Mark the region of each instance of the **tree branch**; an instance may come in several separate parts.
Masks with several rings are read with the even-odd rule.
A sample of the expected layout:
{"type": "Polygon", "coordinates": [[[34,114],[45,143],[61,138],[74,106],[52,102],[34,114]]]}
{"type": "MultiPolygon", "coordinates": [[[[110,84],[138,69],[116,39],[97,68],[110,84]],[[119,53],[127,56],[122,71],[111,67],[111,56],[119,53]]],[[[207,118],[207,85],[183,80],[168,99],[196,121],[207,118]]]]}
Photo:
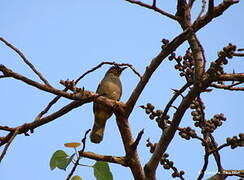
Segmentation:
{"type": "Polygon", "coordinates": [[[234,74],[222,74],[216,77],[212,77],[214,78],[211,80],[216,81],[239,81],[244,82],[244,73],[238,73],[234,74]]]}
{"type": "Polygon", "coordinates": [[[120,102],[113,100],[110,99],[92,92],[84,90],[82,93],[70,93],[47,86],[34,81],[24,76],[14,72],[11,70],[2,65],[0,65],[0,71],[1,71],[5,74],[7,74],[12,77],[18,80],[20,80],[26,83],[27,84],[37,88],[44,91],[57,95],[73,100],[75,100],[90,101],[88,102],[94,101],[97,103],[103,104],[112,108],[119,105],[119,106],[123,106],[125,105],[121,102],[120,102]]]}
{"type": "Polygon", "coordinates": [[[180,105],[178,106],[177,110],[174,114],[172,122],[168,129],[163,133],[162,134],[154,152],[152,156],[144,168],[147,173],[148,177],[152,177],[155,176],[155,171],[158,165],[161,158],[161,156],[166,150],[169,144],[173,138],[176,131],[185,112],[188,108],[192,102],[193,99],[199,95],[199,92],[194,86],[190,91],[185,97],[182,101],[180,105]]]}
{"type": "Polygon", "coordinates": [[[30,62],[24,55],[20,50],[15,47],[7,41],[4,38],[0,37],[0,41],[2,41],[4,43],[13,50],[21,57],[25,64],[27,64],[34,73],[48,86],[51,87],[51,86],[47,80],[30,62]]]}
{"type": "Polygon", "coordinates": [[[13,133],[12,134],[10,138],[4,148],[0,157],[0,164],[5,155],[10,145],[16,136],[19,132],[19,128],[16,128],[15,132],[13,133]]]}
{"type": "Polygon", "coordinates": [[[95,160],[100,161],[104,161],[112,163],[119,164],[124,166],[128,166],[127,161],[126,163],[126,158],[124,157],[113,156],[107,155],[102,155],[91,152],[85,152],[79,151],[79,155],[82,157],[84,157],[95,160]]]}
{"type": "MultiPolygon", "coordinates": [[[[26,123],[13,129],[18,129],[18,134],[25,133],[32,129],[34,129],[50,122],[65,114],[74,109],[80,106],[85,103],[87,103],[88,100],[84,100],[86,101],[74,101],[63,107],[59,110],[39,120],[40,121],[35,121],[30,123],[26,123]]],[[[1,141],[0,146],[8,142],[9,138],[5,138],[5,141],[1,141]]]]}
{"type": "Polygon", "coordinates": [[[244,87],[230,87],[230,85],[226,85],[214,84],[212,83],[210,86],[215,88],[227,90],[236,91],[244,91],[244,87]]]}
{"type": "Polygon", "coordinates": [[[145,175],[140,162],[138,154],[136,149],[133,148],[133,144],[136,142],[133,139],[131,129],[128,120],[124,115],[126,113],[126,109],[118,111],[122,113],[117,114],[116,112],[116,119],[117,125],[119,129],[123,143],[126,155],[126,160],[130,169],[131,170],[135,180],[143,180],[145,179],[145,175]]]}
{"type": "Polygon", "coordinates": [[[197,179],[197,180],[201,180],[202,179],[204,175],[208,165],[209,155],[206,151],[206,150],[205,148],[204,162],[203,166],[197,179]]]}
{"type": "Polygon", "coordinates": [[[124,0],[133,4],[137,4],[138,5],[146,8],[151,9],[161,14],[174,20],[178,21],[178,20],[177,16],[175,16],[164,11],[156,7],[156,4],[154,0],[152,5],[150,5],[146,4],[140,1],[134,0],[124,0]]]}

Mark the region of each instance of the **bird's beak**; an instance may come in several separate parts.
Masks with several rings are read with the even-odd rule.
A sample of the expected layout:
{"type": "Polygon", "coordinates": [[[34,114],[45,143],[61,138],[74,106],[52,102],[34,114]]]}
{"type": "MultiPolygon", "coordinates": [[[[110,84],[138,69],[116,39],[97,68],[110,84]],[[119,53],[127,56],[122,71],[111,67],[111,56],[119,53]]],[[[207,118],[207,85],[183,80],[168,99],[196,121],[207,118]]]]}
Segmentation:
{"type": "Polygon", "coordinates": [[[125,70],[127,67],[123,67],[122,69],[121,67],[121,72],[125,70]]]}

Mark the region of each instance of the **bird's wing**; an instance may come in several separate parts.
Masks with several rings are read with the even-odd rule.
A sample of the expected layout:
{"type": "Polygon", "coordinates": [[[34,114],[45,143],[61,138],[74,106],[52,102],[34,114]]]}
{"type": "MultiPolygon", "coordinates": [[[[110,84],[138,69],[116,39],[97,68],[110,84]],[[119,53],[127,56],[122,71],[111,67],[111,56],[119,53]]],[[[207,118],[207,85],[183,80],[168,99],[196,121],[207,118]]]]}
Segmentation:
{"type": "MultiPolygon", "coordinates": [[[[98,93],[101,83],[100,85],[100,82],[97,88],[96,93],[100,94],[99,93],[99,91],[98,93]]],[[[95,114],[95,109],[96,103],[93,103],[93,111],[95,114]]]]}

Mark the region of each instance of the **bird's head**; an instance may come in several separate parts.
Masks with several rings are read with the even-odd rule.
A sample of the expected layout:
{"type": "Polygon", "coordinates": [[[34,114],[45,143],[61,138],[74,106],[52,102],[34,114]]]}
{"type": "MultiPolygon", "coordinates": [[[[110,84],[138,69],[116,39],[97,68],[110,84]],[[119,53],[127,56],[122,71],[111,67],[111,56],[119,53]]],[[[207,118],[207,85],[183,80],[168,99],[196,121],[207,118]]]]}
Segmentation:
{"type": "Polygon", "coordinates": [[[107,74],[111,73],[116,76],[119,77],[123,70],[124,70],[128,67],[122,67],[122,68],[118,66],[114,65],[116,66],[112,66],[106,73],[107,74]]]}

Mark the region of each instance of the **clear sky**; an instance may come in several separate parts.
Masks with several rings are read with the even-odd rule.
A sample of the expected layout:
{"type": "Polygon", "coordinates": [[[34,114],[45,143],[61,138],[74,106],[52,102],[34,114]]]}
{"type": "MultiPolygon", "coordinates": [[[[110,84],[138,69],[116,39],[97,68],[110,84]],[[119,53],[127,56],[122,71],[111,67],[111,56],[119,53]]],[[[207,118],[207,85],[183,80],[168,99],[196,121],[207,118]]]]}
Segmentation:
{"type": "MultiPolygon", "coordinates": [[[[0,35],[20,49],[35,66],[50,82],[53,86],[62,89],[59,80],[73,79],[103,61],[115,61],[119,63],[130,63],[142,74],[151,60],[160,50],[161,38],[172,39],[182,31],[177,23],[150,10],[130,4],[122,0],[117,1],[111,0],[90,0],[86,1],[76,0],[69,1],[61,0],[27,0],[23,1],[15,0],[0,0],[0,35]]],[[[55,179],[65,179],[69,172],[70,168],[66,172],[59,170],[50,171],[49,162],[52,153],[61,148],[71,155],[73,151],[64,147],[64,143],[72,141],[80,141],[86,130],[92,127],[93,121],[92,104],[87,104],[58,119],[35,130],[34,134],[28,137],[20,134],[13,142],[0,166],[0,180],[15,180],[19,179],[32,180],[55,179]]],[[[164,61],[152,77],[139,100],[130,119],[131,128],[134,136],[144,127],[145,132],[139,146],[139,153],[141,161],[144,165],[151,155],[145,146],[146,140],[149,136],[152,142],[156,142],[161,134],[155,122],[148,119],[143,110],[138,107],[150,102],[162,110],[172,95],[171,88],[179,88],[184,84],[184,80],[179,77],[173,62],[164,61]]],[[[0,79],[0,124],[14,127],[33,120],[37,114],[41,111],[54,96],[12,79],[0,79]]],[[[231,42],[242,48],[244,47],[244,24],[241,18],[244,11],[244,3],[243,1],[228,10],[223,16],[214,20],[197,34],[205,50],[208,63],[215,59],[218,51],[231,42]]],[[[223,126],[217,130],[214,134],[219,144],[223,144],[226,137],[237,135],[244,131],[243,120],[243,109],[244,95],[240,92],[232,92],[216,90],[202,96],[206,106],[206,116],[210,119],[214,114],[224,113],[227,119],[223,126]]],[[[186,179],[195,179],[203,163],[203,149],[197,140],[185,141],[177,135],[170,145],[167,151],[179,170],[184,170],[186,179]]],[[[102,154],[123,156],[124,152],[114,116],[107,123],[104,141],[98,146],[87,141],[86,151],[91,151],[102,154]]],[[[15,71],[35,80],[39,80],[12,50],[0,42],[0,63],[15,71]]],[[[227,169],[243,169],[243,156],[244,150],[240,148],[233,150],[227,148],[221,151],[223,167],[227,169]]],[[[97,86],[109,66],[105,66],[87,76],[77,85],[95,92],[97,86]]],[[[129,69],[122,74],[123,91],[122,102],[127,100],[139,79],[129,69]]],[[[115,180],[126,179],[133,179],[129,169],[117,165],[109,164],[115,180]]],[[[244,72],[243,58],[235,58],[227,65],[226,72],[244,72]]],[[[75,172],[85,180],[94,180],[92,169],[81,167],[75,172]]],[[[160,3],[159,7],[173,14],[175,13],[175,4],[168,0],[160,3]]],[[[157,173],[158,179],[169,179],[171,171],[167,171],[160,167],[157,173]]],[[[180,126],[194,126],[188,111],[180,126]]],[[[70,101],[63,99],[49,112],[53,112],[70,101]]],[[[216,166],[212,158],[207,172],[216,172],[216,166]]],[[[177,54],[182,55],[188,46],[186,43],[177,50],[177,54]]],[[[197,2],[194,10],[197,14],[200,10],[201,4],[197,2]]],[[[83,159],[82,163],[91,165],[95,162],[83,159]]],[[[152,3],[148,0],[144,2],[152,3]]],[[[4,134],[0,131],[0,136],[4,134]]]]}

